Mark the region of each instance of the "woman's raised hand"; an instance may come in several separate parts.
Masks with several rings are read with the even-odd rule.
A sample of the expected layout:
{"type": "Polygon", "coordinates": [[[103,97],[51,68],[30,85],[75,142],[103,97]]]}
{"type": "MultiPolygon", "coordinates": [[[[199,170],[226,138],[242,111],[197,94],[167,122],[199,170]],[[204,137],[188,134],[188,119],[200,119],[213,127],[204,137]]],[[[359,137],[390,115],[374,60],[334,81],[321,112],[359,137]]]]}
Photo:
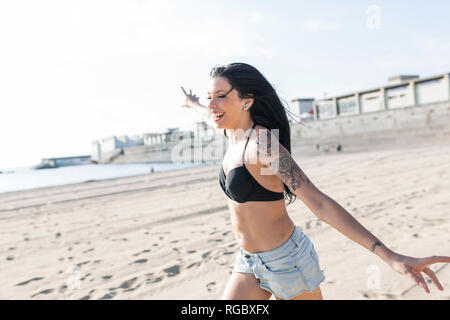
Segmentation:
{"type": "Polygon", "coordinates": [[[186,100],[184,105],[181,106],[189,108],[193,107],[195,103],[199,103],[199,97],[198,97],[194,94],[193,96],[192,91],[191,89],[189,95],[182,86],[181,88],[186,96],[186,100]]]}
{"type": "Polygon", "coordinates": [[[444,289],[442,285],[439,281],[436,275],[428,266],[437,263],[450,263],[450,256],[432,256],[421,258],[415,258],[398,254],[396,254],[389,260],[389,265],[396,271],[401,274],[406,276],[411,279],[414,283],[424,289],[426,293],[431,293],[424,278],[422,274],[423,273],[430,277],[439,290],[443,291],[444,289]]]}

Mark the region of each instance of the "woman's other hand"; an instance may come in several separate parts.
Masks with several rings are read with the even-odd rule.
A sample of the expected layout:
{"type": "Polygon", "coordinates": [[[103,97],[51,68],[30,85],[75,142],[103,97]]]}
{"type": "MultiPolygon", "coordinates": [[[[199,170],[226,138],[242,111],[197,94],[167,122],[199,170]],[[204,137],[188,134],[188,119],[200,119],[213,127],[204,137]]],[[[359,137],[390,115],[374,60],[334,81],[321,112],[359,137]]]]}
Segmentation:
{"type": "Polygon", "coordinates": [[[182,86],[181,88],[185,95],[186,99],[185,104],[181,106],[183,107],[192,108],[194,105],[199,103],[199,97],[198,97],[194,94],[193,96],[192,91],[191,89],[189,95],[182,86]]]}

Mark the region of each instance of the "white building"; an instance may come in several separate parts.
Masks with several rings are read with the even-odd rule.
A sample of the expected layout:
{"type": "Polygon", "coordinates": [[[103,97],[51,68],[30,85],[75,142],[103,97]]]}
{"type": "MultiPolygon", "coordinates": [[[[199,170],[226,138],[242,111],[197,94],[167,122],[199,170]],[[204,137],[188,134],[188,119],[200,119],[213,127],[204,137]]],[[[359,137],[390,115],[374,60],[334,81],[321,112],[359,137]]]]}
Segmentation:
{"type": "Polygon", "coordinates": [[[144,143],[142,138],[138,135],[131,136],[125,135],[119,136],[112,136],[95,141],[92,142],[92,149],[91,154],[92,160],[99,161],[102,157],[102,155],[106,153],[110,153],[116,150],[128,147],[143,145],[144,143]]]}
{"type": "Polygon", "coordinates": [[[313,98],[297,98],[290,101],[295,104],[298,111],[297,111],[300,116],[301,119],[304,120],[313,119],[314,100],[313,98]]]}
{"type": "Polygon", "coordinates": [[[401,75],[390,77],[388,85],[324,99],[314,101],[314,119],[326,119],[349,115],[374,112],[384,110],[389,110],[411,106],[445,101],[450,100],[450,88],[449,73],[446,73],[430,77],[422,78],[416,75],[401,75]]]}
{"type": "Polygon", "coordinates": [[[210,127],[204,121],[194,122],[193,128],[194,136],[197,137],[210,137],[214,136],[214,129],[210,127]]]}

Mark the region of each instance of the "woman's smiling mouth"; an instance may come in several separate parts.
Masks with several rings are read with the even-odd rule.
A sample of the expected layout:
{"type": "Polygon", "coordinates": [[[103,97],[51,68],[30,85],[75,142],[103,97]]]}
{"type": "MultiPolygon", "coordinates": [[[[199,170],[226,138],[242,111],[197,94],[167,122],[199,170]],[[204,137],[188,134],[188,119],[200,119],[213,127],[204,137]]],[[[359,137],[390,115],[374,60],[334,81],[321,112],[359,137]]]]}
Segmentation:
{"type": "Polygon", "coordinates": [[[225,113],[223,112],[215,112],[213,113],[214,121],[216,122],[222,119],[225,113]]]}

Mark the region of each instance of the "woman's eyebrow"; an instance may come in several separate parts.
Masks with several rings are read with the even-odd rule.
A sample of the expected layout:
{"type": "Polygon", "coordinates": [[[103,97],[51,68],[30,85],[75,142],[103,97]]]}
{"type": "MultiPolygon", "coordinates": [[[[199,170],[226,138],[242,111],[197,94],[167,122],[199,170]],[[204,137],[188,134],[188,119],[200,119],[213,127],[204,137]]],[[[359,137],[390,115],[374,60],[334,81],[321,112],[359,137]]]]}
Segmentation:
{"type": "MultiPolygon", "coordinates": [[[[220,92],[221,91],[226,91],[224,90],[220,89],[222,90],[217,90],[216,93],[220,92]]],[[[210,93],[209,91],[208,94],[210,93]]]]}

